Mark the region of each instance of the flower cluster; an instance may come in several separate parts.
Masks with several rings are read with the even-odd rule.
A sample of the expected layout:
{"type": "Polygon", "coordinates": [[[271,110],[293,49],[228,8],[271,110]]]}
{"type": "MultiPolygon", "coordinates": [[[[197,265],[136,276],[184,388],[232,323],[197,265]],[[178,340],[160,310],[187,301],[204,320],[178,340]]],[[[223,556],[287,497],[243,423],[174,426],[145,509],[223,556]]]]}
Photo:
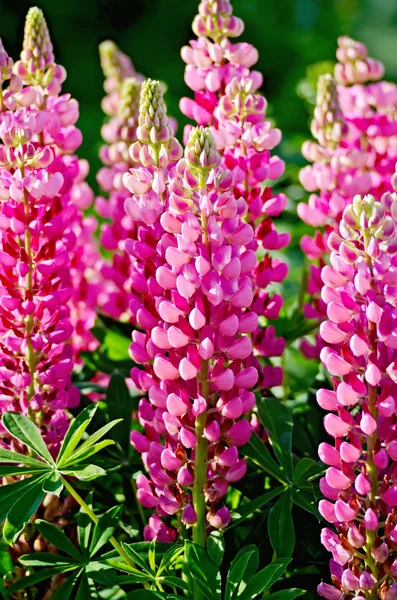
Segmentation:
{"type": "MultiPolygon", "coordinates": [[[[378,201],[385,191],[391,191],[390,182],[397,156],[397,85],[378,80],[383,76],[383,65],[368,57],[365,45],[346,37],[339,37],[338,42],[337,57],[339,62],[335,66],[335,79],[329,75],[320,77],[318,84],[317,103],[311,130],[317,142],[307,141],[302,148],[303,155],[311,164],[301,169],[300,180],[304,188],[311,193],[308,204],[302,203],[298,205],[298,214],[303,221],[314,228],[323,227],[323,232],[317,230],[313,238],[307,235],[303,236],[301,243],[302,249],[311,261],[308,290],[311,300],[305,307],[305,317],[320,319],[324,316],[325,306],[320,296],[321,284],[320,272],[328,253],[327,237],[331,231],[336,230],[344,209],[354,195],[371,193],[378,201]]],[[[304,342],[302,348],[307,356],[317,356],[322,343],[315,348],[304,342]]]]}
{"type": "Polygon", "coordinates": [[[119,50],[113,42],[105,41],[100,44],[100,57],[105,79],[104,88],[107,94],[102,103],[103,110],[110,118],[103,126],[101,132],[105,143],[100,150],[100,158],[104,165],[97,174],[97,179],[103,191],[108,194],[108,198],[101,196],[97,197],[95,207],[100,216],[106,220],[101,227],[101,242],[104,249],[113,253],[112,259],[99,261],[99,268],[106,285],[99,296],[99,308],[117,320],[128,314],[129,292],[129,283],[131,272],[131,257],[124,249],[125,240],[130,237],[130,231],[134,226],[125,214],[124,203],[129,194],[123,183],[123,175],[135,164],[128,153],[129,145],[136,140],[136,131],[139,108],[139,95],[143,77],[136,73],[129,58],[119,50]]]}
{"type": "Polygon", "coordinates": [[[83,268],[80,260],[75,269],[78,233],[84,226],[79,208],[93,197],[84,179],[87,166],[72,155],[81,142],[81,132],[74,126],[78,116],[78,103],[66,94],[60,95],[61,85],[66,76],[64,69],[55,63],[46,22],[40,9],[33,8],[28,11],[21,60],[14,65],[0,45],[0,82],[9,81],[9,86],[0,92],[0,251],[0,314],[2,334],[0,341],[0,403],[1,411],[15,410],[30,414],[43,429],[44,438],[51,447],[59,443],[67,426],[66,410],[79,403],[79,391],[71,385],[71,373],[74,362],[75,349],[70,343],[73,332],[70,307],[73,303],[74,280],[83,268]]]}
{"type": "MultiPolygon", "coordinates": [[[[222,158],[222,166],[232,172],[234,180],[234,195],[247,203],[247,214],[245,218],[255,230],[255,238],[245,247],[256,252],[262,257],[252,273],[254,298],[252,307],[255,312],[269,319],[277,319],[282,306],[282,297],[277,294],[270,295],[265,289],[269,284],[282,282],[288,273],[287,265],[281,260],[270,255],[288,245],[290,238],[289,234],[278,232],[272,219],[280,215],[286,206],[285,194],[274,195],[271,188],[262,184],[278,179],[284,171],[284,161],[270,153],[280,142],[282,133],[266,120],[267,101],[258,91],[264,80],[259,72],[249,70],[258,61],[258,52],[250,43],[231,43],[229,39],[241,35],[245,24],[233,16],[230,3],[226,1],[203,0],[199,7],[199,13],[193,23],[193,30],[199,38],[182,49],[182,57],[187,64],[185,72],[185,82],[195,93],[194,100],[187,98],[181,99],[181,111],[200,125],[211,125],[210,129],[222,158]]],[[[263,367],[257,358],[250,356],[247,363],[256,367],[260,374],[259,384],[265,389],[282,384],[282,368],[271,365],[270,357],[281,356],[285,346],[284,339],[275,337],[275,328],[271,325],[253,332],[252,337],[256,354],[264,358],[267,364],[263,367]]]]}
{"type": "MultiPolygon", "coordinates": [[[[245,248],[253,239],[253,227],[244,221],[248,207],[243,198],[235,198],[232,192],[233,178],[229,171],[220,166],[221,159],[208,129],[199,128],[191,130],[184,155],[170,128],[158,82],[146,81],[142,89],[137,143],[131,147],[131,156],[142,165],[123,178],[133,197],[126,202],[126,212],[137,224],[137,240],[127,240],[126,248],[135,258],[132,288],[140,292],[130,304],[136,320],[145,333],[134,331],[131,358],[145,366],[145,370],[133,369],[131,375],[138,388],[148,392],[148,399],[140,400],[139,415],[146,434],[132,433],[132,444],[142,455],[149,477],[138,476],[138,497],[144,506],[155,509],[160,517],[180,513],[183,524],[194,526],[193,538],[203,544],[205,521],[215,527],[225,526],[229,520],[228,508],[217,506],[227,492],[228,483],[240,479],[246,471],[246,462],[238,457],[238,447],[248,442],[252,428],[243,415],[251,411],[255,403],[254,394],[248,390],[257,382],[258,376],[255,367],[244,368],[243,363],[253,352],[249,334],[257,329],[258,318],[254,312],[247,312],[253,298],[251,274],[257,262],[254,251],[245,248]]],[[[146,538],[168,539],[174,534],[154,516],[145,531],[146,538]]]]}
{"type": "Polygon", "coordinates": [[[322,269],[322,297],[326,305],[328,319],[322,323],[320,330],[323,340],[332,346],[321,350],[321,360],[332,377],[335,390],[319,389],[317,396],[318,404],[328,412],[324,420],[325,428],[336,444],[321,443],[318,455],[328,467],[319,487],[327,499],[320,501],[319,512],[337,530],[322,529],[322,543],[332,553],[331,568],[333,586],[322,582],[318,589],[320,595],[330,600],[346,598],[380,598],[392,600],[396,597],[397,549],[396,418],[397,370],[396,306],[397,230],[397,194],[386,192],[378,202],[373,196],[355,196],[353,202],[345,208],[339,227],[340,235],[333,231],[328,238],[331,264],[322,269]]]}

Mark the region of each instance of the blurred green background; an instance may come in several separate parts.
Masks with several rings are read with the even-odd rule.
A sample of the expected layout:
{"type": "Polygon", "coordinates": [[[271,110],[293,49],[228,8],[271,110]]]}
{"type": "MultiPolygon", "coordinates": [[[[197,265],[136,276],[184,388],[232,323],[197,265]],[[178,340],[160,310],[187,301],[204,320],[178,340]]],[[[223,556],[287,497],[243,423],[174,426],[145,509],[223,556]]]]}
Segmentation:
{"type": "MultiPolygon", "coordinates": [[[[179,112],[178,101],[181,96],[190,93],[183,81],[184,65],[180,57],[180,48],[193,36],[190,27],[197,8],[197,0],[35,0],[0,0],[0,34],[7,49],[14,59],[18,57],[22,40],[25,14],[30,6],[37,5],[44,10],[50,29],[57,59],[68,70],[68,79],[64,86],[80,103],[81,112],[80,125],[84,135],[84,142],[80,154],[90,160],[92,167],[90,183],[95,185],[94,173],[100,165],[97,159],[100,126],[103,118],[100,106],[103,90],[97,48],[100,41],[110,37],[131,57],[138,71],[148,76],[164,80],[169,86],[167,97],[170,113],[177,117],[182,126],[185,122],[179,112]]],[[[336,39],[341,33],[356,36],[369,45],[371,54],[385,62],[388,78],[397,78],[397,3],[393,0],[233,0],[234,12],[245,21],[246,28],[241,40],[252,42],[258,49],[261,57],[257,66],[265,76],[263,90],[270,103],[269,112],[282,129],[284,138],[282,153],[289,163],[290,183],[295,181],[296,166],[301,162],[299,151],[301,141],[307,137],[309,115],[305,101],[296,93],[310,94],[310,87],[302,82],[308,66],[316,62],[334,59],[336,39]]],[[[299,195],[299,190],[291,190],[293,195],[299,195]]]]}

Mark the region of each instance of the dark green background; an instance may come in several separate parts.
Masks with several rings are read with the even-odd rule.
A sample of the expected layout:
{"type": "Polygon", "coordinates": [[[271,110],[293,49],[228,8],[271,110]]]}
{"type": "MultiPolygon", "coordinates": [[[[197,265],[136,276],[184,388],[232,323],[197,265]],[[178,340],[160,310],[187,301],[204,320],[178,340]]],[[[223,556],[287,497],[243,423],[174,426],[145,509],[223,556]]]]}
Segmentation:
{"type": "MultiPolygon", "coordinates": [[[[100,107],[102,80],[97,51],[98,42],[111,37],[132,58],[137,70],[148,76],[164,80],[169,86],[167,97],[170,112],[184,123],[178,108],[179,98],[188,92],[183,80],[184,65],[180,57],[180,49],[192,36],[190,25],[197,8],[196,0],[36,0],[0,0],[0,34],[7,49],[14,59],[18,57],[22,40],[24,17],[29,7],[36,4],[44,10],[50,29],[57,60],[66,67],[69,76],[63,88],[79,100],[81,111],[80,125],[85,139],[80,153],[91,161],[92,167],[90,182],[94,182],[93,176],[99,165],[97,158],[99,131],[103,116],[100,107]]],[[[299,164],[299,149],[301,141],[307,136],[308,112],[304,100],[297,95],[297,86],[305,75],[307,66],[318,61],[334,59],[336,37],[342,33],[355,35],[368,44],[372,55],[382,59],[386,64],[389,78],[397,78],[397,3],[392,0],[233,0],[235,14],[243,18],[247,27],[241,39],[252,43],[259,49],[260,59],[257,66],[264,74],[264,91],[270,103],[270,113],[283,130],[284,140],[282,151],[291,164],[290,175],[295,180],[293,163],[299,164]]],[[[291,190],[293,195],[299,196],[298,190],[291,190]]]]}

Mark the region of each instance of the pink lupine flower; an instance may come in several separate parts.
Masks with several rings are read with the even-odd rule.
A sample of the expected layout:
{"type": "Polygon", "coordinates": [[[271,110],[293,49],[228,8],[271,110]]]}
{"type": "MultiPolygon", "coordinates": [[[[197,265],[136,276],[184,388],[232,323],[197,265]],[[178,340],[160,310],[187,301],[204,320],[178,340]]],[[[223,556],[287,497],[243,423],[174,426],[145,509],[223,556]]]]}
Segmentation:
{"type": "MultiPolygon", "coordinates": [[[[394,115],[397,104],[397,85],[380,80],[384,71],[381,63],[367,56],[367,50],[364,45],[347,37],[339,37],[338,42],[337,57],[339,61],[335,67],[335,79],[328,75],[319,78],[317,100],[311,131],[317,142],[307,141],[302,148],[302,153],[310,164],[300,171],[300,181],[304,188],[311,193],[308,203],[299,203],[298,214],[303,221],[314,228],[323,228],[322,232],[316,231],[314,238],[303,236],[301,243],[302,249],[311,262],[308,290],[310,301],[304,308],[306,318],[323,319],[325,306],[320,296],[321,285],[319,273],[328,255],[327,238],[331,231],[337,230],[344,209],[355,194],[363,195],[369,193],[379,200],[384,192],[392,189],[390,183],[397,157],[397,147],[396,143],[397,125],[394,115]]],[[[316,348],[304,341],[302,348],[307,357],[318,356],[322,346],[321,340],[317,339],[316,348]]]]}
{"type": "Polygon", "coordinates": [[[227,509],[218,506],[226,494],[229,481],[236,481],[245,475],[245,461],[239,458],[238,448],[247,442],[251,433],[250,425],[243,417],[243,411],[252,409],[256,398],[246,389],[257,382],[256,370],[244,377],[243,364],[252,352],[252,342],[245,333],[257,328],[257,317],[248,311],[252,301],[252,279],[250,275],[256,259],[247,261],[249,269],[243,268],[250,251],[245,248],[253,239],[253,228],[244,222],[248,204],[240,197],[237,201],[232,192],[233,178],[230,172],[220,166],[221,159],[209,130],[198,128],[191,131],[183,158],[168,121],[159,83],[148,80],[142,87],[137,142],[130,148],[131,156],[140,165],[124,176],[124,183],[134,196],[125,203],[127,213],[137,224],[135,241],[132,237],[127,249],[134,256],[132,286],[135,293],[130,307],[144,334],[135,330],[130,351],[135,361],[143,364],[145,370],[133,369],[131,375],[136,385],[148,393],[148,400],[142,399],[139,405],[140,421],[145,431],[145,439],[134,433],[132,444],[141,452],[150,480],[137,481],[140,496],[153,505],[161,517],[180,513],[185,525],[193,527],[193,538],[203,544],[205,520],[214,527],[225,527],[230,519],[227,509]]]}
{"type": "Polygon", "coordinates": [[[319,504],[320,514],[337,530],[324,529],[322,535],[322,542],[339,566],[332,574],[333,585],[321,583],[317,592],[324,598],[350,598],[354,591],[357,597],[393,597],[395,587],[392,566],[396,558],[395,541],[397,495],[395,481],[395,410],[396,380],[394,376],[397,346],[394,337],[397,280],[394,275],[397,263],[395,241],[397,237],[397,194],[386,192],[378,202],[373,196],[356,196],[343,212],[338,233],[332,232],[328,239],[331,265],[322,268],[322,294],[328,318],[319,330],[325,342],[333,345],[321,350],[321,361],[333,377],[334,390],[319,390],[317,397],[319,405],[329,412],[324,419],[325,431],[335,439],[335,445],[321,443],[318,455],[328,467],[319,487],[325,497],[319,504]]]}
{"type": "Polygon", "coordinates": [[[74,291],[74,264],[78,251],[77,236],[85,230],[79,206],[91,199],[92,193],[84,182],[87,167],[72,154],[80,143],[81,135],[74,125],[78,115],[78,104],[67,95],[58,95],[66,75],[63,68],[55,64],[46,22],[40,9],[32,8],[27,14],[24,43],[21,58],[11,70],[12,63],[1,46],[1,81],[10,80],[10,84],[0,95],[0,194],[1,198],[0,263],[0,316],[3,333],[0,345],[1,377],[1,411],[16,410],[31,415],[42,428],[43,434],[49,446],[56,449],[68,425],[66,410],[79,404],[79,392],[70,384],[75,354],[71,308],[74,291]]]}
{"type": "MultiPolygon", "coordinates": [[[[262,80],[262,74],[249,69],[258,61],[258,51],[249,43],[232,43],[229,38],[240,36],[244,28],[243,22],[232,15],[232,7],[229,1],[216,2],[204,0],[199,4],[199,13],[193,23],[193,31],[199,37],[181,50],[182,58],[186,62],[185,81],[194,92],[194,99],[182,98],[180,105],[182,112],[200,125],[209,125],[222,159],[222,166],[231,171],[234,179],[234,195],[248,204],[246,220],[255,230],[255,237],[248,240],[243,236],[251,230],[245,226],[233,233],[233,239],[246,246],[248,251],[244,259],[246,275],[250,273],[254,282],[252,307],[256,314],[263,315],[268,319],[277,319],[282,306],[282,298],[278,295],[269,295],[265,290],[270,284],[283,282],[288,272],[287,265],[279,259],[273,258],[271,253],[288,246],[290,234],[278,232],[272,219],[280,215],[286,206],[285,194],[274,195],[270,187],[264,187],[262,183],[278,179],[284,171],[284,162],[276,156],[271,156],[271,152],[280,142],[282,133],[266,120],[267,100],[258,93],[262,80]],[[254,254],[257,250],[263,255],[258,264],[254,254]]],[[[267,363],[264,367],[251,353],[245,362],[253,365],[260,372],[259,383],[264,389],[282,384],[282,369],[271,364],[270,357],[279,356],[284,352],[285,342],[282,338],[275,339],[273,327],[259,328],[256,322],[251,331],[255,352],[259,356],[265,357],[267,363]]],[[[185,132],[185,138],[189,130],[189,125],[185,132]]]]}

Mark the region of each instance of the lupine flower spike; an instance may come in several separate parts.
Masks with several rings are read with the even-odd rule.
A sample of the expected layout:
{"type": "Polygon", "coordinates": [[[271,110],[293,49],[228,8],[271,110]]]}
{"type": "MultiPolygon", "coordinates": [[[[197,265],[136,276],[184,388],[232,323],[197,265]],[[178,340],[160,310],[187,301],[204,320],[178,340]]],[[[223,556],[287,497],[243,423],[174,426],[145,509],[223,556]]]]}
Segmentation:
{"type": "MultiPolygon", "coordinates": [[[[200,125],[209,125],[221,157],[221,165],[232,172],[234,179],[234,194],[245,201],[247,208],[246,222],[250,223],[255,230],[255,237],[245,246],[261,255],[261,260],[251,274],[254,286],[253,311],[270,319],[277,319],[282,306],[282,297],[278,294],[269,294],[265,289],[271,283],[281,283],[288,273],[287,265],[281,260],[270,254],[285,247],[289,243],[290,235],[278,232],[272,219],[280,215],[286,206],[285,194],[273,194],[271,187],[262,185],[280,177],[285,169],[283,161],[269,153],[280,143],[282,133],[266,120],[267,101],[258,92],[263,80],[259,72],[249,70],[258,61],[258,52],[250,43],[232,43],[230,39],[241,35],[244,29],[242,20],[233,16],[231,4],[227,1],[218,2],[203,0],[199,6],[199,13],[193,21],[193,31],[199,37],[182,49],[182,58],[186,62],[185,81],[194,92],[194,100],[185,97],[181,101],[181,111],[200,125]]],[[[256,331],[252,335],[256,354],[264,359],[264,365],[252,355],[246,360],[246,366],[254,366],[260,373],[259,385],[265,389],[282,384],[282,369],[272,364],[269,358],[281,356],[285,346],[284,339],[276,337],[274,327],[269,325],[256,331]]]]}
{"type": "Polygon", "coordinates": [[[221,160],[209,129],[196,128],[191,131],[184,155],[175,166],[169,159],[180,157],[180,147],[172,136],[158,83],[149,81],[143,84],[137,143],[131,149],[132,158],[145,164],[125,177],[125,183],[134,195],[126,204],[127,213],[138,222],[139,240],[129,246],[136,259],[133,289],[142,291],[131,304],[136,320],[146,333],[134,332],[131,353],[134,360],[145,365],[145,371],[133,369],[131,375],[139,388],[148,391],[149,401],[142,399],[139,406],[140,420],[146,435],[133,431],[132,443],[142,455],[150,478],[138,477],[138,498],[146,507],[155,508],[158,516],[152,517],[145,531],[146,538],[171,539],[176,533],[159,522],[159,518],[181,513],[182,522],[193,527],[193,537],[200,545],[205,542],[205,523],[222,528],[229,522],[228,509],[221,504],[230,481],[236,481],[244,475],[247,465],[238,456],[238,448],[250,438],[250,425],[242,416],[253,408],[255,397],[248,389],[258,381],[255,367],[244,368],[243,363],[253,350],[248,334],[257,328],[257,315],[245,312],[252,303],[252,282],[249,274],[257,262],[254,252],[244,247],[253,239],[253,228],[243,221],[248,207],[243,199],[236,200],[231,191],[233,180],[231,173],[219,166],[221,160]]]}
{"type": "Polygon", "coordinates": [[[333,527],[322,530],[322,543],[332,554],[331,566],[332,584],[320,583],[319,594],[329,600],[348,598],[395,600],[397,592],[395,580],[397,572],[397,520],[396,516],[397,494],[395,467],[397,440],[395,419],[397,383],[396,303],[397,227],[397,194],[385,193],[379,202],[372,196],[355,196],[353,202],[344,209],[338,234],[334,232],[328,237],[331,265],[323,267],[321,276],[323,281],[322,297],[326,305],[328,320],[322,323],[320,331],[324,341],[333,346],[323,348],[320,358],[334,381],[334,390],[320,389],[317,395],[318,404],[328,412],[324,420],[325,428],[336,444],[321,443],[318,455],[328,467],[319,487],[326,499],[320,501],[319,509],[322,515],[333,527]]]}
{"type": "Polygon", "coordinates": [[[77,205],[93,196],[83,180],[86,168],[71,154],[81,142],[81,135],[74,125],[78,116],[78,104],[67,95],[59,95],[61,83],[66,78],[64,69],[55,64],[45,19],[40,9],[32,8],[27,15],[23,53],[10,74],[12,63],[1,49],[1,80],[10,79],[10,84],[2,95],[0,118],[0,194],[1,198],[0,261],[0,277],[1,283],[0,316],[3,333],[0,342],[1,377],[0,396],[1,411],[15,410],[30,414],[41,427],[47,443],[56,449],[69,422],[65,410],[77,406],[80,393],[71,385],[71,373],[74,362],[74,350],[70,342],[73,335],[71,312],[77,233],[84,225],[77,205]]]}
{"type": "MultiPolygon", "coordinates": [[[[305,141],[301,152],[311,164],[300,171],[300,180],[304,188],[311,193],[308,204],[302,202],[298,206],[298,214],[304,222],[317,229],[313,238],[306,235],[301,240],[302,250],[311,261],[308,288],[310,300],[304,307],[305,317],[321,320],[325,313],[325,306],[320,296],[321,286],[320,272],[326,261],[328,253],[327,238],[331,231],[336,231],[344,209],[354,195],[371,193],[378,201],[384,192],[391,189],[390,183],[397,157],[397,123],[395,117],[397,105],[397,85],[378,80],[384,75],[382,63],[368,57],[366,46],[347,37],[339,37],[337,55],[338,62],[335,68],[334,78],[328,75],[319,78],[317,100],[311,132],[317,141],[305,141]]],[[[319,338],[315,347],[304,341],[301,348],[308,357],[317,357],[323,345],[319,338]]]]}

